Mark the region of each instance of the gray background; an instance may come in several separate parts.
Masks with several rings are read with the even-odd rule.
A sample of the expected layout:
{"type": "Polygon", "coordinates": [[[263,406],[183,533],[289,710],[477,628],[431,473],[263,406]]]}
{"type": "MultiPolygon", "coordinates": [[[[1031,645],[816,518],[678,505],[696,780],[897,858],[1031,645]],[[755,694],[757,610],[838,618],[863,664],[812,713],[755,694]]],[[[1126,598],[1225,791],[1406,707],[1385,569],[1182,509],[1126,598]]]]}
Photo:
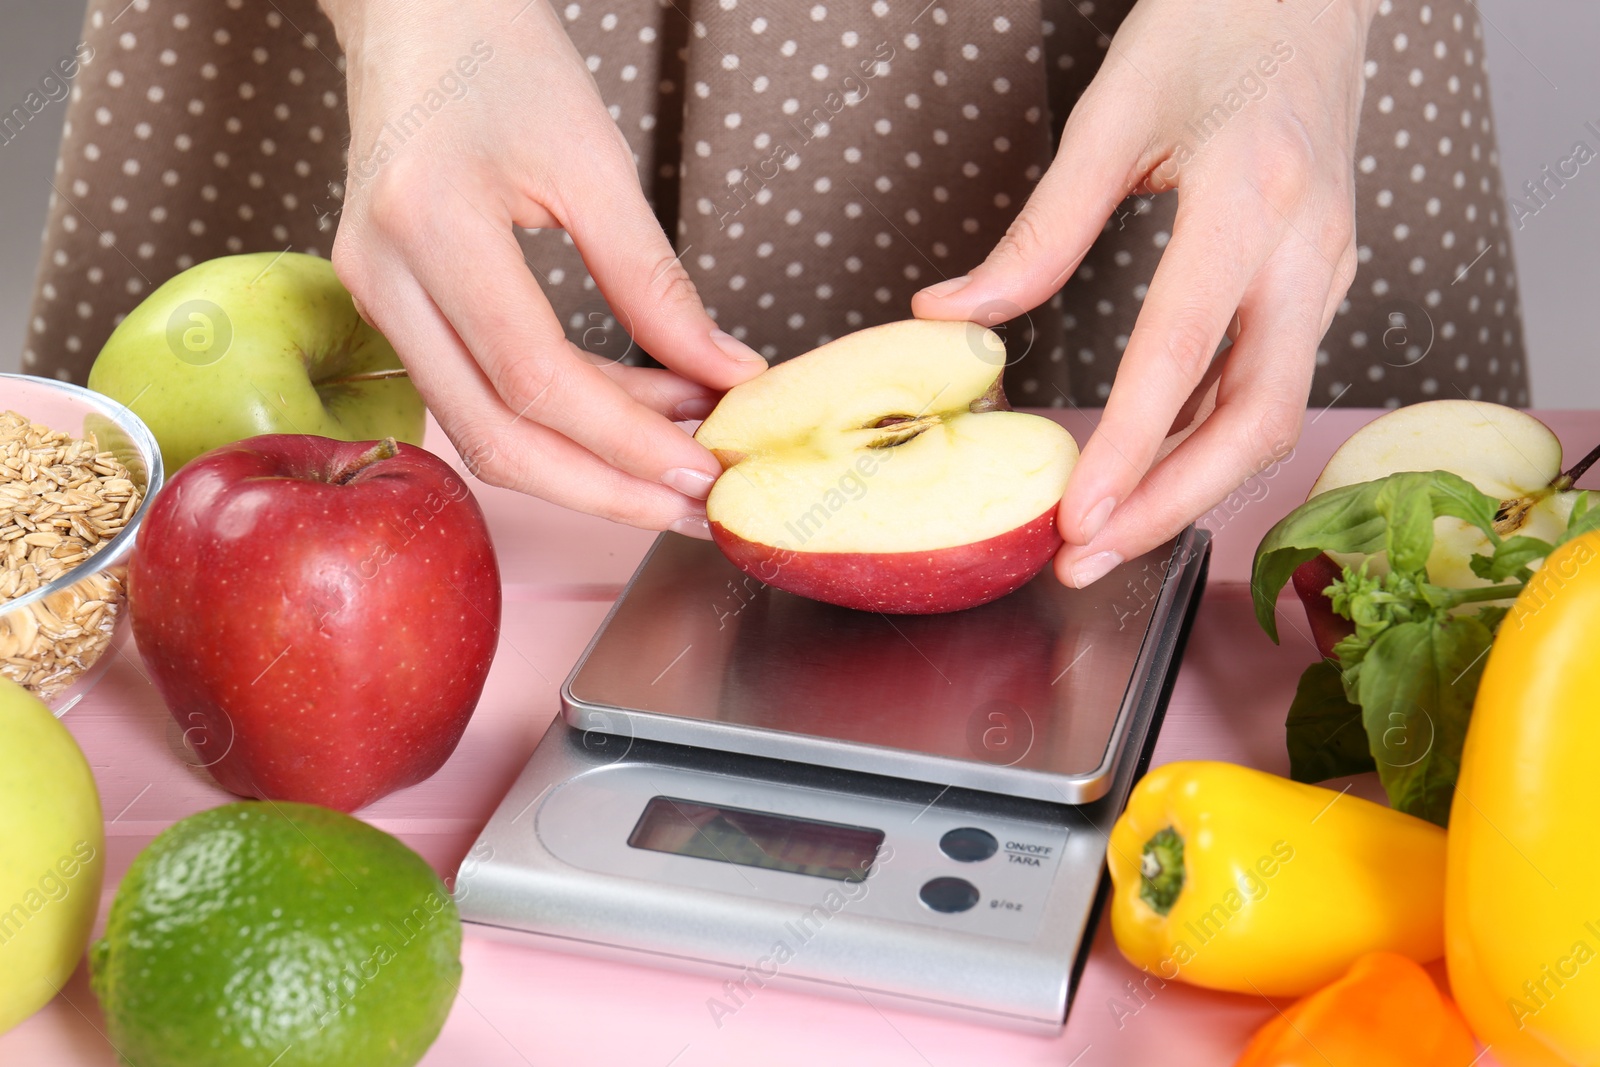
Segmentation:
{"type": "MultiPolygon", "coordinates": [[[[1492,94],[1508,193],[1519,196],[1523,182],[1539,177],[1541,169],[1569,155],[1576,139],[1600,148],[1600,135],[1584,128],[1590,120],[1600,130],[1600,65],[1592,52],[1600,37],[1600,5],[1590,0],[1480,0],[1491,70],[1492,94]]],[[[1587,165],[1514,233],[1536,407],[1600,407],[1600,386],[1592,327],[1594,303],[1600,300],[1600,159],[1587,165]]],[[[51,103],[14,141],[0,146],[0,370],[18,367],[51,172],[66,105],[51,103]]],[[[55,58],[70,53],[77,42],[83,7],[73,0],[25,3],[9,0],[5,32],[0,39],[0,111],[18,104],[55,58]]]]}

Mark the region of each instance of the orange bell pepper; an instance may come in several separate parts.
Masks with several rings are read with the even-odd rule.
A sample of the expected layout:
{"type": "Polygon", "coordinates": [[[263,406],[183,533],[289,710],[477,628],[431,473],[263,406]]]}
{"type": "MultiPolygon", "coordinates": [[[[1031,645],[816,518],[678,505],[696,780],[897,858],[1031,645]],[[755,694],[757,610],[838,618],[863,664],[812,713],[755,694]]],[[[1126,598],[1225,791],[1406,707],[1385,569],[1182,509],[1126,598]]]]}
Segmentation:
{"type": "Polygon", "coordinates": [[[1359,958],[1344,976],[1277,1015],[1259,1030],[1234,1067],[1468,1067],[1477,1057],[1476,1045],[1455,1004],[1440,992],[1422,966],[1398,953],[1374,952],[1359,958]]]}

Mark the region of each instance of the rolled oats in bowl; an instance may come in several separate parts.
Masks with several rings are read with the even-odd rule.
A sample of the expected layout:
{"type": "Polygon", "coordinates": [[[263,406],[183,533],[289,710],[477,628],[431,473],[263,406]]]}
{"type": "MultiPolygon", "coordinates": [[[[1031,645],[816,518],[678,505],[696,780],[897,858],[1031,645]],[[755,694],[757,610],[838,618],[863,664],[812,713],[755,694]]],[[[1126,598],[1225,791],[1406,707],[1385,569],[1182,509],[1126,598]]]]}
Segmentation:
{"type": "Polygon", "coordinates": [[[119,405],[78,387],[21,376],[0,375],[0,675],[30,689],[60,714],[84,692],[102,670],[126,607],[127,559],[145,498],[160,484],[159,454],[145,429],[119,405]]]}

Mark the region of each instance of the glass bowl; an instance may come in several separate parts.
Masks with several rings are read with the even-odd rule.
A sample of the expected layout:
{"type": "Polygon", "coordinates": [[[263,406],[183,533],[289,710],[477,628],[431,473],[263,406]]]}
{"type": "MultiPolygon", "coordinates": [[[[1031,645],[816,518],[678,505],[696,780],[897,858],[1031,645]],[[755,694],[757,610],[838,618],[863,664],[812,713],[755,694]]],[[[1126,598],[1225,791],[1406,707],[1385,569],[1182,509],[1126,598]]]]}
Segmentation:
{"type": "Polygon", "coordinates": [[[126,628],[126,574],[139,527],[163,481],[162,459],[157,442],[146,426],[124,405],[77,385],[19,374],[0,374],[0,412],[14,411],[34,423],[76,438],[94,440],[99,450],[114,453],[144,496],[122,529],[92,555],[46,585],[0,604],[0,675],[25,685],[60,717],[90,690],[107,668],[126,628]]]}

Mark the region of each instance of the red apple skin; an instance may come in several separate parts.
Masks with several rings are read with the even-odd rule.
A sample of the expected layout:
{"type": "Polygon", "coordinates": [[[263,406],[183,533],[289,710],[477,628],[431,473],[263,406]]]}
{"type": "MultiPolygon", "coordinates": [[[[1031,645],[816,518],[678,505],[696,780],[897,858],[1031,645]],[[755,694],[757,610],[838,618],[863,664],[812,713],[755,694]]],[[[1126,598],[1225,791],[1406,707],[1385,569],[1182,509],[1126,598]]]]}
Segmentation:
{"type": "Polygon", "coordinates": [[[432,775],[453,752],[478,701],[497,643],[502,609],[498,564],[481,510],[462,479],[436,455],[404,443],[392,457],[376,459],[340,484],[335,480],[376,445],[297,435],[265,435],[224,446],[191,462],[158,494],[140,534],[129,577],[130,612],[141,658],[185,738],[219,784],[239,795],[314,803],[349,812],[432,775]]]}
{"type": "Polygon", "coordinates": [[[1333,650],[1337,643],[1354,632],[1354,623],[1337,614],[1323,590],[1342,575],[1342,567],[1325,553],[1297,567],[1292,576],[1293,586],[1304,607],[1317,649],[1324,658],[1334,658],[1333,650]]]}
{"type": "Polygon", "coordinates": [[[804,597],[849,608],[892,614],[937,614],[986,604],[1023,586],[1048,564],[1061,545],[1053,509],[1014,530],[976,543],[926,551],[882,553],[809,552],[750,542],[713,521],[710,525],[713,540],[732,563],[764,583],[804,597]]]}

